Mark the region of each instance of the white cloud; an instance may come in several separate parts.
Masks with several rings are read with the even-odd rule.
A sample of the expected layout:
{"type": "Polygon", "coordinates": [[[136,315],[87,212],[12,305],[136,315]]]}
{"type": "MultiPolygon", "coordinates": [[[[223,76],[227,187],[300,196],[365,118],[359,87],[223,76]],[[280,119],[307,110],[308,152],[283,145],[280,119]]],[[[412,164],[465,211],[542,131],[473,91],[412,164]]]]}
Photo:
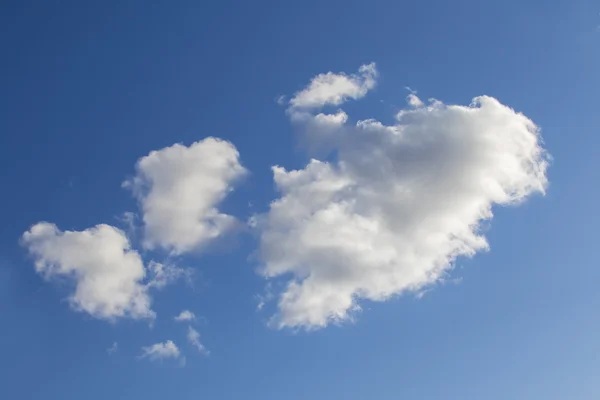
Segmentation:
{"type": "Polygon", "coordinates": [[[344,127],[348,119],[348,115],[343,110],[339,110],[334,114],[327,114],[321,113],[314,115],[307,113],[299,113],[291,115],[292,119],[300,128],[302,132],[300,139],[301,145],[305,148],[312,154],[323,152],[327,152],[334,148],[339,139],[344,136],[344,127]]]}
{"type": "Polygon", "coordinates": [[[195,329],[190,326],[188,328],[187,340],[188,338],[189,343],[193,346],[202,354],[208,355],[210,353],[200,341],[200,335],[195,329]]]}
{"type": "Polygon", "coordinates": [[[296,93],[289,101],[287,112],[293,123],[302,127],[303,133],[302,146],[307,148],[312,153],[328,152],[333,148],[335,143],[344,133],[343,127],[348,120],[348,116],[342,109],[338,110],[333,114],[319,113],[315,115],[315,111],[326,106],[337,106],[350,99],[359,99],[365,96],[371,89],[375,87],[378,74],[375,63],[360,66],[358,74],[332,73],[321,74],[314,77],[306,88],[296,93]]]}
{"type": "Polygon", "coordinates": [[[336,128],[346,123],[348,117],[345,112],[341,110],[335,114],[325,114],[321,113],[317,114],[314,118],[314,122],[324,127],[329,126],[336,128]]]}
{"type": "Polygon", "coordinates": [[[118,217],[119,221],[123,223],[127,228],[127,230],[129,237],[134,237],[136,234],[136,224],[137,216],[135,213],[131,212],[124,212],[120,217],[118,217]]]}
{"type": "Polygon", "coordinates": [[[366,95],[367,92],[375,86],[377,74],[375,63],[371,63],[360,67],[358,74],[353,74],[349,75],[342,73],[337,74],[332,72],[317,75],[306,88],[296,93],[289,102],[291,110],[319,108],[326,105],[338,105],[349,99],[358,99],[366,95]]]}
{"type": "Polygon", "coordinates": [[[255,299],[257,300],[257,306],[256,310],[261,311],[268,302],[272,301],[275,297],[275,295],[273,291],[271,282],[268,282],[266,286],[263,294],[259,294],[255,295],[255,299]]]}
{"type": "Polygon", "coordinates": [[[475,98],[470,106],[446,105],[434,100],[430,105],[401,111],[394,126],[386,126],[375,120],[360,121],[355,127],[344,126],[344,135],[337,137],[337,160],[330,162],[312,160],[303,170],[287,171],[279,166],[273,168],[275,182],[282,196],[271,204],[269,212],[255,217],[252,224],[260,231],[260,257],[263,262],[261,273],[270,278],[292,275],[278,301],[279,312],[271,321],[278,327],[320,328],[331,322],[348,320],[359,307],[359,299],[382,301],[407,291],[418,293],[445,276],[458,256],[470,256],[489,247],[479,224],[492,218],[492,205],[516,205],[534,192],[545,193],[547,156],[542,148],[538,128],[532,121],[488,96],[475,98]]]}
{"type": "Polygon", "coordinates": [[[196,319],[196,317],[194,313],[188,310],[183,310],[178,316],[174,317],[174,320],[178,322],[183,322],[192,321],[196,319]]]}
{"type": "Polygon", "coordinates": [[[284,105],[286,102],[286,97],[285,95],[281,95],[276,98],[277,105],[284,105]]]}
{"type": "Polygon", "coordinates": [[[131,249],[129,241],[122,231],[114,227],[102,224],[83,231],[60,231],[53,223],[39,222],[22,235],[22,243],[34,258],[36,271],[48,280],[63,276],[72,279],[75,283],[75,291],[69,298],[71,306],[77,310],[86,312],[99,319],[112,320],[122,317],[128,317],[136,319],[147,318],[154,318],[154,313],[151,309],[151,300],[142,281],[145,276],[145,269],[140,256],[136,251],[131,249]]]}
{"type": "Polygon", "coordinates": [[[142,347],[142,354],[138,357],[141,359],[147,358],[153,361],[161,360],[170,358],[177,359],[181,356],[181,352],[174,342],[170,340],[166,340],[168,341],[161,343],[157,343],[147,347],[142,347]]]}
{"type": "Polygon", "coordinates": [[[188,269],[181,268],[171,264],[166,264],[150,261],[148,268],[151,274],[152,278],[146,286],[161,289],[170,284],[173,283],[182,278],[190,278],[192,271],[188,269]]]}
{"type": "Polygon", "coordinates": [[[232,189],[235,181],[246,173],[239,161],[239,153],[231,143],[215,138],[208,138],[188,146],[178,144],[153,152],[137,161],[135,178],[125,182],[124,186],[131,188],[142,209],[145,236],[143,245],[149,249],[160,247],[168,250],[175,255],[201,248],[211,240],[221,236],[235,226],[236,222],[234,217],[220,212],[217,207],[232,189]]]}
{"type": "Polygon", "coordinates": [[[411,106],[417,108],[422,107],[425,105],[424,104],[420,98],[415,95],[417,94],[411,93],[407,96],[407,101],[411,106]]]}
{"type": "Polygon", "coordinates": [[[107,353],[110,355],[111,355],[117,352],[118,348],[118,344],[119,343],[115,342],[107,349],[107,353]]]}

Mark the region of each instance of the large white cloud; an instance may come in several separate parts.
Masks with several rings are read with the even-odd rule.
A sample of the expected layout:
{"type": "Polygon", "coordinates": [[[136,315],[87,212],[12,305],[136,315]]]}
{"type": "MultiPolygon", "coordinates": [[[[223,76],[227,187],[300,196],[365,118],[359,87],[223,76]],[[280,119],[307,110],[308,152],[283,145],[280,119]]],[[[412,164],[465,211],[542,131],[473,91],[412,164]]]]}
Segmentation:
{"type": "Polygon", "coordinates": [[[155,151],[140,159],[137,164],[135,177],[125,182],[124,186],[131,188],[139,202],[142,210],[144,226],[144,247],[151,249],[157,247],[165,248],[175,255],[201,248],[211,240],[221,236],[235,226],[236,221],[234,217],[220,212],[217,207],[232,189],[234,182],[246,173],[239,161],[239,153],[231,143],[215,138],[210,137],[194,143],[188,147],[178,144],[155,151]]]}
{"type": "Polygon", "coordinates": [[[129,317],[137,319],[154,317],[154,313],[151,309],[151,300],[146,286],[143,282],[146,272],[141,257],[136,251],[131,249],[129,241],[123,232],[114,227],[102,224],[83,231],[60,231],[53,223],[39,222],[22,235],[22,242],[34,258],[36,271],[47,279],[53,279],[62,276],[72,278],[75,283],[75,289],[69,299],[72,306],[77,310],[84,311],[97,318],[111,320],[122,317],[129,317]]]}
{"type": "Polygon", "coordinates": [[[257,216],[252,224],[260,231],[260,257],[263,263],[261,272],[267,277],[292,276],[278,299],[278,312],[273,321],[277,326],[316,328],[352,317],[352,312],[359,309],[359,298],[381,301],[407,291],[418,291],[444,277],[458,256],[471,256],[489,246],[480,228],[482,222],[492,218],[492,205],[516,205],[534,192],[543,193],[546,186],[547,156],[541,145],[538,127],[527,117],[486,96],[475,98],[470,106],[446,105],[434,100],[427,107],[415,96],[409,99],[412,107],[399,113],[396,124],[388,127],[374,120],[359,121],[355,126],[346,125],[346,116],[339,122],[344,134],[336,136],[337,160],[330,162],[313,160],[302,170],[287,171],[280,167],[273,167],[275,183],[282,196],[272,203],[268,213],[257,216]]]}

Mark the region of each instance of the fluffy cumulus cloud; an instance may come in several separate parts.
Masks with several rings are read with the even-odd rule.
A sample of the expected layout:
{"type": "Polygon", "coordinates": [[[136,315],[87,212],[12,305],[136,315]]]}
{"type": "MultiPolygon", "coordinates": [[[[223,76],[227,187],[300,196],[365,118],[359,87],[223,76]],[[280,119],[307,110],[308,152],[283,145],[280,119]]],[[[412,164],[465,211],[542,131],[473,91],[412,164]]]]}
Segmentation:
{"type": "Polygon", "coordinates": [[[361,65],[357,74],[333,73],[320,74],[313,78],[306,88],[296,93],[287,103],[287,113],[294,124],[299,127],[303,133],[301,144],[312,152],[322,152],[334,149],[338,140],[344,135],[344,128],[349,116],[340,108],[331,113],[315,112],[321,108],[328,106],[338,106],[350,99],[356,100],[365,96],[369,91],[375,87],[378,74],[375,63],[361,65]]]}
{"type": "MultiPolygon", "coordinates": [[[[281,167],[273,167],[274,181],[282,196],[271,203],[268,213],[254,217],[253,224],[260,232],[261,273],[268,278],[290,277],[278,298],[278,311],[272,321],[279,327],[320,328],[330,323],[349,319],[360,306],[360,299],[382,301],[404,292],[418,292],[445,276],[458,256],[470,256],[489,247],[480,224],[491,219],[493,205],[517,205],[533,193],[544,193],[546,186],[547,155],[542,147],[538,127],[529,119],[491,97],[476,97],[469,106],[449,105],[433,100],[426,105],[413,93],[408,99],[410,107],[399,112],[394,125],[386,125],[374,120],[364,120],[350,125],[347,117],[329,118],[340,126],[341,135],[336,136],[336,157],[330,162],[313,160],[303,169],[289,171],[281,167]]],[[[316,109],[321,105],[340,105],[346,98],[359,98],[375,83],[356,83],[359,78],[340,75],[344,84],[323,84],[338,81],[330,74],[320,75],[290,101],[290,107],[310,106],[316,109]]],[[[322,134],[317,125],[311,125],[312,136],[322,134]]]]}
{"type": "MultiPolygon", "coordinates": [[[[214,138],[207,138],[188,147],[178,144],[153,152],[138,161],[136,175],[125,183],[139,200],[143,215],[145,247],[152,249],[157,246],[178,254],[201,247],[210,240],[222,235],[237,223],[234,217],[218,212],[217,206],[232,188],[232,183],[246,172],[239,162],[239,155],[233,144],[214,138]]],[[[139,253],[131,248],[130,242],[125,233],[115,227],[103,224],[81,231],[61,231],[53,224],[40,221],[23,234],[22,243],[34,257],[36,270],[48,280],[63,277],[71,278],[75,284],[74,292],[69,299],[72,306],[97,318],[111,320],[122,317],[139,318],[154,318],[148,289],[160,289],[180,279],[190,278],[191,271],[174,265],[150,261],[146,269],[139,253]]],[[[134,214],[125,212],[125,220],[131,228],[134,214]]]]}
{"type": "Polygon", "coordinates": [[[139,358],[142,359],[147,359],[155,361],[166,359],[176,359],[180,358],[181,354],[180,350],[174,342],[170,340],[168,340],[162,343],[158,343],[142,348],[142,352],[139,358]]]}
{"type": "Polygon", "coordinates": [[[130,188],[140,204],[144,226],[144,246],[149,249],[159,247],[167,250],[174,254],[180,254],[201,248],[213,239],[221,236],[236,226],[236,219],[219,211],[218,206],[232,189],[234,182],[246,173],[239,161],[239,153],[231,143],[215,138],[210,137],[187,146],[178,144],[152,152],[138,161],[135,176],[123,184],[130,188]]]}
{"type": "MultiPolygon", "coordinates": [[[[320,74],[313,78],[306,88],[296,93],[290,101],[288,111],[293,119],[302,119],[310,116],[310,110],[320,108],[327,105],[336,106],[341,104],[349,99],[358,99],[364,97],[370,89],[375,88],[377,73],[375,62],[370,64],[362,65],[359,69],[358,74],[350,74],[329,72],[324,74],[320,74]]],[[[320,113],[322,121],[329,123],[334,122],[338,123],[346,118],[342,114],[327,117],[320,113]]]]}
{"type": "Polygon", "coordinates": [[[407,101],[410,106],[415,107],[422,107],[425,105],[422,101],[422,100],[417,97],[415,93],[410,93],[407,97],[407,101]]]}
{"type": "Polygon", "coordinates": [[[193,321],[197,318],[196,317],[194,313],[188,310],[183,310],[180,314],[174,317],[174,320],[178,322],[186,322],[193,321]]]}
{"type": "Polygon", "coordinates": [[[131,249],[129,241],[124,233],[117,228],[107,225],[99,225],[83,231],[61,231],[54,224],[43,222],[36,224],[22,236],[22,243],[34,258],[36,271],[48,280],[63,277],[71,278],[75,283],[74,293],[69,298],[71,305],[77,310],[86,312],[97,318],[111,320],[121,317],[129,317],[137,319],[154,317],[147,288],[143,283],[146,273],[141,257],[136,251],[131,249]]]}

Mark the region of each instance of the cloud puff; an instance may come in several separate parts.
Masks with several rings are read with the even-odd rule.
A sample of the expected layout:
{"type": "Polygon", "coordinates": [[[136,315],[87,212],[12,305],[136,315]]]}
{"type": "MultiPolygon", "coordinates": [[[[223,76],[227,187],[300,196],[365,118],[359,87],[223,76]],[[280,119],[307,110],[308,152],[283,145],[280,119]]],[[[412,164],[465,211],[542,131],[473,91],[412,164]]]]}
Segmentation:
{"type": "Polygon", "coordinates": [[[422,107],[425,105],[422,100],[418,97],[417,97],[415,93],[410,93],[407,97],[407,101],[409,105],[416,108],[421,107],[422,107]]]}
{"type": "Polygon", "coordinates": [[[189,343],[193,346],[202,354],[208,355],[210,353],[200,341],[200,335],[195,329],[190,326],[188,328],[187,338],[189,343]]]}
{"type": "Polygon", "coordinates": [[[196,319],[195,314],[192,312],[188,310],[183,310],[178,316],[174,317],[174,320],[178,322],[183,322],[192,321],[196,319]]]}
{"type": "Polygon", "coordinates": [[[167,249],[173,254],[180,254],[200,248],[210,241],[222,235],[234,227],[236,221],[234,217],[220,212],[217,207],[232,189],[235,181],[246,173],[239,161],[239,153],[231,143],[211,137],[194,143],[188,147],[178,144],[152,152],[138,161],[135,176],[122,185],[130,188],[140,204],[144,226],[144,246],[149,249],[157,247],[167,249]]]}
{"type": "Polygon", "coordinates": [[[349,75],[342,73],[337,73],[329,72],[324,74],[320,74],[313,78],[306,88],[296,93],[289,101],[290,109],[294,110],[319,108],[326,105],[338,105],[349,99],[358,99],[366,95],[367,92],[375,86],[376,82],[377,72],[375,63],[360,66],[358,74],[353,74],[349,75]]]}
{"type": "Polygon", "coordinates": [[[169,340],[162,343],[157,343],[147,347],[142,347],[142,354],[138,357],[141,359],[147,358],[153,361],[161,360],[170,358],[177,359],[181,356],[180,350],[173,341],[169,340]]]}
{"type": "Polygon", "coordinates": [[[34,258],[36,271],[48,280],[63,276],[75,280],[75,291],[69,298],[71,306],[79,311],[84,311],[97,318],[111,320],[122,317],[130,317],[135,319],[154,318],[154,313],[151,309],[151,300],[146,287],[142,282],[146,273],[141,257],[136,251],[131,249],[129,241],[122,231],[114,227],[102,224],[83,231],[60,231],[53,223],[39,222],[22,235],[22,243],[34,258]]]}
{"type": "Polygon", "coordinates": [[[108,349],[107,347],[107,352],[110,356],[118,351],[118,344],[117,342],[113,342],[113,343],[108,349]]]}
{"type": "MultiPolygon", "coordinates": [[[[533,193],[545,193],[547,156],[542,147],[538,128],[531,120],[490,97],[476,97],[470,106],[445,105],[436,100],[426,107],[418,98],[409,99],[413,107],[399,112],[395,125],[387,126],[375,120],[360,121],[354,126],[344,126],[344,134],[337,137],[337,158],[330,162],[312,160],[304,169],[288,171],[280,167],[273,167],[274,181],[282,196],[272,203],[268,213],[254,217],[253,224],[260,232],[261,273],[267,277],[292,276],[278,299],[278,312],[271,321],[279,327],[304,327],[308,329],[323,327],[332,322],[348,320],[359,307],[359,299],[382,301],[406,291],[417,292],[444,276],[459,256],[470,256],[489,247],[481,229],[481,222],[492,219],[492,205],[516,205],[533,193]]],[[[337,105],[343,97],[322,97],[337,105]]],[[[312,91],[315,84],[311,83],[303,93],[312,91]]],[[[315,101],[306,104],[324,104],[315,101]]]]}
{"type": "Polygon", "coordinates": [[[152,276],[152,278],[146,286],[161,289],[168,285],[173,283],[182,278],[186,278],[190,279],[192,271],[188,269],[181,268],[171,264],[166,264],[150,261],[148,268],[152,276]]]}
{"type": "Polygon", "coordinates": [[[288,102],[287,114],[295,124],[301,128],[303,135],[301,140],[302,146],[307,148],[311,152],[327,152],[335,148],[336,143],[344,133],[344,126],[348,120],[348,116],[341,108],[331,114],[319,113],[315,115],[315,111],[325,106],[337,106],[350,99],[359,99],[365,96],[369,91],[375,87],[378,74],[375,63],[361,65],[357,74],[333,73],[320,74],[313,78],[306,88],[296,93],[288,102]]]}

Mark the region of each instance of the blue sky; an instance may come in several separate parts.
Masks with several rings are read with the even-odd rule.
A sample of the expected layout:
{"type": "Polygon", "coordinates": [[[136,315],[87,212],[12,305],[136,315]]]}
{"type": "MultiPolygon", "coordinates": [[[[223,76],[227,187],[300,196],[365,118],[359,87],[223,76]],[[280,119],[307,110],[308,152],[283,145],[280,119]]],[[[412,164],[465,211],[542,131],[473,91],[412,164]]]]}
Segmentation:
{"type": "Polygon", "coordinates": [[[600,124],[595,88],[599,86],[600,9],[591,1],[455,1],[154,2],[4,2],[0,16],[2,50],[0,104],[0,223],[0,384],[9,398],[85,399],[240,398],[279,399],[598,399],[599,270],[595,255],[598,225],[600,124]],[[273,166],[306,172],[299,183],[286,171],[274,183],[273,166]],[[494,216],[473,232],[470,227],[491,204],[494,216]],[[80,236],[98,224],[108,224],[103,236],[80,236]],[[156,149],[157,170],[139,161],[156,149]],[[184,309],[195,313],[194,321],[174,321],[184,309]],[[497,99],[469,107],[472,99],[483,94],[497,99]],[[320,159],[320,174],[310,175],[310,158],[320,159]],[[56,225],[58,231],[31,228],[43,220],[56,225]],[[382,126],[356,127],[356,121],[381,120],[382,126]],[[484,232],[489,251],[469,234],[484,232]],[[408,86],[423,103],[407,104],[408,86]],[[452,252],[459,254],[452,267],[442,261],[452,252]],[[132,228],[123,218],[125,212],[136,213],[132,228]],[[126,283],[113,293],[106,288],[114,282],[126,283]],[[543,148],[552,157],[545,171],[543,148]],[[410,202],[406,193],[427,194],[410,202]],[[394,128],[406,142],[392,140],[394,128]],[[477,253],[473,258],[460,256],[470,249],[477,253]],[[132,249],[123,257],[122,240],[132,249]],[[189,329],[200,334],[195,346],[189,329]]]}

